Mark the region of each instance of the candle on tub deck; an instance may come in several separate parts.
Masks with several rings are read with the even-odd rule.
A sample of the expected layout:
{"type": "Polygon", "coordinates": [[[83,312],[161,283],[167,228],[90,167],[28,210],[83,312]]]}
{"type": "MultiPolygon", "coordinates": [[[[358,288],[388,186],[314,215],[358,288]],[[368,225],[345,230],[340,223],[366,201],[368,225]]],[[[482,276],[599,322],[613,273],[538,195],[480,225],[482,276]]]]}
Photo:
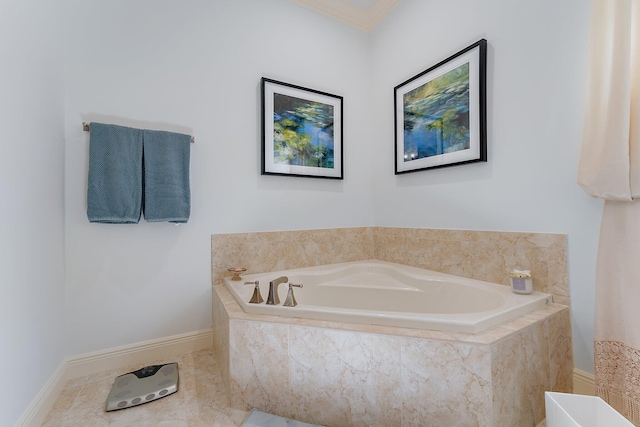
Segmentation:
{"type": "Polygon", "coordinates": [[[513,270],[509,273],[511,280],[511,284],[513,292],[520,294],[529,294],[533,291],[532,280],[530,270],[513,270]]]}

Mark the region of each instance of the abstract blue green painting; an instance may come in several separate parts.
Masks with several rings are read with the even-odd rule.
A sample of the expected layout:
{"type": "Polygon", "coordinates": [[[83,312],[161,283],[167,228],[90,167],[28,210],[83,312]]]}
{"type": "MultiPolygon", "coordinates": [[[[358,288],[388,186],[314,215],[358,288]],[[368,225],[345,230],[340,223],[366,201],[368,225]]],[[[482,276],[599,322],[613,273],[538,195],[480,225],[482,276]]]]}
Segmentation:
{"type": "Polygon", "coordinates": [[[262,154],[262,175],[268,174],[343,179],[342,145],[342,97],[323,92],[265,78],[262,78],[262,135],[263,139],[262,154]]]}
{"type": "Polygon", "coordinates": [[[307,166],[334,169],[334,107],[330,105],[275,93],[273,118],[274,122],[274,163],[281,164],[307,166]]]}
{"type": "Polygon", "coordinates": [[[483,39],[397,86],[394,91],[395,139],[395,174],[467,163],[486,161],[486,40],[483,39]]]}
{"type": "Polygon", "coordinates": [[[440,155],[470,148],[469,121],[469,63],[466,63],[410,91],[403,96],[404,112],[404,161],[411,161],[431,156],[440,155]]]}

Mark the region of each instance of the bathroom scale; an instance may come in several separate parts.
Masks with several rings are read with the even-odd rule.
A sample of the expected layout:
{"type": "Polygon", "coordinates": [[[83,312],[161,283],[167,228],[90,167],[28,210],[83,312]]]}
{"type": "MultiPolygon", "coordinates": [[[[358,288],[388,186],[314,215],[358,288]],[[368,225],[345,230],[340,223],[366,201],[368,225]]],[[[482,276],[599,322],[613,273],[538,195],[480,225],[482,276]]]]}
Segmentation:
{"type": "Polygon", "coordinates": [[[174,362],[160,365],[151,365],[129,373],[118,376],[115,380],[106,402],[106,411],[111,411],[123,409],[143,404],[165,397],[178,391],[179,380],[178,369],[178,364],[174,362]]]}

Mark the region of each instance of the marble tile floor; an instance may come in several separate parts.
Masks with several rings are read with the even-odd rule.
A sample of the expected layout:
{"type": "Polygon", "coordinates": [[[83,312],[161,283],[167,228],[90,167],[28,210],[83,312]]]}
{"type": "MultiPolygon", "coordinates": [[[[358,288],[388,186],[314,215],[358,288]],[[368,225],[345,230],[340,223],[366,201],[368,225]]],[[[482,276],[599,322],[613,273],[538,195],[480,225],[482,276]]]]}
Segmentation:
{"type": "MultiPolygon", "coordinates": [[[[227,427],[237,427],[241,425],[249,412],[230,408],[229,403],[214,355],[211,350],[201,350],[165,360],[161,359],[149,361],[148,365],[175,362],[179,364],[180,382],[179,391],[162,399],[124,410],[109,412],[104,411],[105,402],[116,376],[142,368],[142,365],[137,365],[70,380],[66,384],[41,427],[227,427]]],[[[545,427],[544,421],[536,427],[545,427]]]]}
{"type": "Polygon", "coordinates": [[[42,427],[187,427],[236,427],[242,424],[249,412],[230,408],[229,403],[214,355],[209,349],[176,356],[168,360],[150,360],[148,365],[177,362],[179,367],[180,383],[178,392],[164,398],[142,405],[118,411],[105,412],[104,407],[115,377],[139,369],[141,364],[68,381],[45,420],[42,427]]]}

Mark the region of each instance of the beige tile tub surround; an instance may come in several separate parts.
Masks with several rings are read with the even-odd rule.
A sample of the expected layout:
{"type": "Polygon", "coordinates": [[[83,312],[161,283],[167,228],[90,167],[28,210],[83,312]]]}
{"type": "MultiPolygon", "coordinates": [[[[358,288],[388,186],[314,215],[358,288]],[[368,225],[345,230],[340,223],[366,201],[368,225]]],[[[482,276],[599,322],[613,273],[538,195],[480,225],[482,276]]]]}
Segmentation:
{"type": "Polygon", "coordinates": [[[216,307],[222,307],[228,317],[228,331],[220,325],[214,350],[220,360],[227,360],[228,364],[220,364],[222,376],[229,378],[230,406],[241,411],[253,407],[302,421],[333,426],[478,426],[482,427],[535,426],[544,419],[544,390],[570,392],[572,388],[572,369],[569,308],[556,303],[482,333],[473,335],[467,334],[299,319],[245,313],[224,286],[215,286],[213,296],[216,307]]]}
{"type": "Polygon", "coordinates": [[[403,264],[510,286],[508,272],[514,269],[529,269],[532,273],[534,290],[553,294],[555,302],[569,306],[566,234],[559,234],[405,228],[374,227],[289,231],[224,234],[212,235],[212,281],[214,285],[222,283],[222,278],[229,274],[227,268],[235,266],[247,267],[249,274],[368,259],[375,259],[403,264]]]}
{"type": "Polygon", "coordinates": [[[476,335],[342,323],[246,314],[221,282],[230,266],[243,266],[254,273],[373,258],[509,285],[507,271],[518,267],[532,270],[536,290],[549,292],[564,303],[569,303],[566,261],[566,239],[564,235],[548,234],[381,228],[380,227],[218,235],[212,235],[212,258],[214,349],[233,408],[244,410],[254,407],[303,421],[329,425],[451,426],[535,426],[544,419],[544,390],[571,392],[573,367],[569,309],[565,306],[554,304],[505,324],[476,335]]]}
{"type": "Polygon", "coordinates": [[[222,284],[222,278],[228,275],[228,268],[235,266],[246,267],[248,274],[359,260],[375,258],[374,241],[372,228],[358,228],[330,229],[293,231],[225,234],[212,235],[212,253],[211,263],[213,284],[222,284]]]}
{"type": "Polygon", "coordinates": [[[568,305],[569,297],[566,244],[566,234],[525,233],[480,231],[397,228],[388,228],[376,227],[371,229],[374,240],[374,258],[452,274],[510,286],[508,272],[514,269],[529,269],[532,273],[534,290],[553,294],[555,302],[568,305]]]}

